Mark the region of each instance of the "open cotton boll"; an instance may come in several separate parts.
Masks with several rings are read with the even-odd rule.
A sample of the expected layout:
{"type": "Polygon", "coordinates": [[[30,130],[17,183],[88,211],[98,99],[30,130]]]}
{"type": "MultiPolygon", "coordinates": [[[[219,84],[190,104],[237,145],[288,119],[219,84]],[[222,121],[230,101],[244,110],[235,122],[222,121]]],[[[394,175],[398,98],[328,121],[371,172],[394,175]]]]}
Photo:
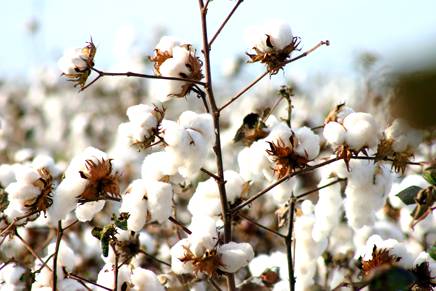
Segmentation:
{"type": "Polygon", "coordinates": [[[0,166],[0,184],[5,188],[11,183],[15,181],[16,181],[15,176],[14,169],[16,166],[8,164],[3,164],[1,165],[0,166]]]}
{"type": "Polygon", "coordinates": [[[376,122],[373,116],[367,113],[359,112],[353,112],[344,118],[343,125],[347,132],[345,138],[346,143],[354,150],[358,151],[359,150],[366,146],[370,148],[377,146],[380,138],[380,132],[376,122]]]}
{"type": "Polygon", "coordinates": [[[159,180],[166,176],[171,176],[177,173],[177,168],[175,167],[174,160],[172,154],[165,151],[160,152],[156,152],[146,156],[142,164],[141,171],[141,177],[146,180],[158,181],[159,180]]]}
{"type": "MultiPolygon", "coordinates": [[[[68,272],[72,272],[74,269],[76,261],[76,256],[74,252],[68,245],[66,242],[62,241],[59,246],[58,257],[58,267],[64,267],[68,272]]],[[[47,249],[47,253],[50,254],[55,253],[56,247],[56,243],[52,243],[48,245],[47,249]]]]}
{"type": "Polygon", "coordinates": [[[32,161],[32,168],[37,169],[39,169],[44,168],[48,170],[52,176],[56,177],[56,176],[60,175],[61,171],[57,165],[55,163],[54,159],[50,156],[43,154],[37,154],[32,161]]]}
{"type": "Polygon", "coordinates": [[[160,283],[155,273],[149,270],[142,268],[138,267],[133,269],[130,279],[133,286],[130,290],[135,291],[164,291],[165,289],[160,283]]]}
{"type": "Polygon", "coordinates": [[[273,199],[274,203],[278,206],[280,206],[289,201],[289,199],[296,186],[297,181],[296,178],[292,177],[287,180],[281,183],[269,191],[267,195],[273,199]]]}
{"type": "Polygon", "coordinates": [[[85,203],[77,206],[76,210],[75,208],[75,213],[78,220],[82,222],[86,222],[92,220],[96,214],[102,210],[105,204],[105,203],[104,199],[100,201],[94,201],[85,203]]]}
{"type": "Polygon", "coordinates": [[[122,203],[119,212],[122,213],[124,212],[129,214],[127,222],[127,226],[129,230],[137,232],[141,230],[146,223],[148,207],[147,201],[145,198],[147,194],[147,182],[142,179],[137,179],[132,182],[128,187],[127,191],[122,200],[122,203]]]}
{"type": "Polygon", "coordinates": [[[189,247],[189,240],[187,239],[184,239],[180,240],[172,247],[170,251],[171,257],[171,269],[174,273],[179,274],[184,274],[193,272],[193,265],[191,261],[186,262],[182,262],[181,259],[185,257],[186,247],[189,247]]]}
{"type": "Polygon", "coordinates": [[[87,60],[87,56],[82,53],[82,49],[78,48],[74,49],[69,49],[65,50],[63,56],[58,60],[57,64],[60,70],[65,74],[77,74],[77,70],[82,71],[88,68],[88,65],[86,61],[87,60]]]}
{"type": "MultiPolygon", "coordinates": [[[[3,284],[0,286],[9,285],[20,288],[25,288],[24,283],[20,279],[22,275],[26,272],[26,269],[22,267],[15,263],[10,263],[6,265],[0,270],[0,283],[2,280],[3,284]]],[[[9,289],[3,289],[5,290],[11,290],[9,289]]],[[[22,290],[24,289],[19,289],[22,290]]]]}
{"type": "Polygon", "coordinates": [[[285,145],[289,146],[290,144],[290,138],[293,134],[292,130],[285,124],[285,123],[281,122],[279,123],[273,127],[268,135],[264,140],[265,142],[269,142],[276,143],[279,141],[283,142],[285,145]]]}
{"type": "Polygon", "coordinates": [[[268,52],[274,49],[277,50],[281,50],[288,45],[292,43],[293,38],[290,26],[286,23],[281,21],[274,20],[261,27],[257,27],[249,33],[252,34],[251,41],[251,45],[259,50],[263,52],[268,52]],[[270,45],[269,45],[267,41],[269,35],[270,45]]]}
{"type": "Polygon", "coordinates": [[[51,222],[56,225],[57,221],[64,219],[68,213],[72,211],[76,206],[77,201],[77,197],[84,189],[87,183],[85,179],[81,179],[79,180],[75,178],[64,178],[55,190],[53,196],[53,202],[52,206],[48,208],[48,216],[51,222]]]}
{"type": "Polygon", "coordinates": [[[262,254],[255,257],[249,262],[248,267],[250,272],[252,276],[257,277],[261,276],[266,270],[272,267],[272,263],[273,263],[269,255],[263,254],[262,254]]]}
{"type": "Polygon", "coordinates": [[[23,166],[17,167],[14,169],[15,171],[15,175],[17,182],[18,182],[26,184],[33,184],[36,180],[40,178],[40,176],[37,171],[33,168],[29,166],[23,166]]]}
{"type": "Polygon", "coordinates": [[[249,147],[244,148],[239,152],[237,160],[238,160],[239,172],[245,181],[249,181],[258,182],[262,181],[266,177],[271,180],[273,176],[273,172],[271,168],[271,165],[267,157],[266,152],[268,145],[264,140],[260,140],[255,142],[249,147]]]}
{"type": "Polygon", "coordinates": [[[297,146],[295,150],[298,155],[305,157],[309,160],[315,159],[319,154],[320,149],[319,142],[319,136],[314,133],[310,128],[306,127],[302,127],[295,130],[295,134],[297,138],[298,142],[297,146]]]}
{"type": "Polygon", "coordinates": [[[172,36],[162,36],[155,48],[156,50],[160,50],[162,52],[167,52],[171,55],[173,54],[172,52],[173,48],[180,45],[181,44],[179,40],[176,37],[172,36]]]}
{"type": "MultiPolygon", "coordinates": [[[[312,231],[312,235],[315,241],[320,241],[323,239],[327,238],[332,229],[337,225],[338,225],[341,217],[342,198],[341,195],[341,187],[339,183],[337,183],[327,187],[319,190],[319,198],[314,210],[315,218],[315,223],[312,231]]],[[[334,178],[324,178],[319,182],[318,187],[320,187],[334,181],[334,178]]]]}
{"type": "Polygon", "coordinates": [[[226,182],[225,186],[226,190],[227,198],[228,203],[233,203],[239,198],[241,198],[241,194],[242,194],[247,190],[243,188],[247,186],[245,181],[243,179],[240,174],[232,170],[226,170],[224,173],[224,179],[226,182]]]}
{"type": "Polygon", "coordinates": [[[172,206],[172,198],[173,192],[172,187],[170,184],[157,181],[147,181],[147,194],[149,210],[152,220],[155,220],[161,223],[165,222],[171,214],[172,206]]]}
{"type": "Polygon", "coordinates": [[[223,271],[233,273],[237,271],[241,268],[248,265],[248,263],[254,258],[254,253],[253,249],[250,244],[246,243],[240,243],[231,242],[221,245],[218,249],[220,256],[222,265],[218,267],[223,271]]]}
{"type": "Polygon", "coordinates": [[[386,139],[393,141],[392,145],[392,149],[396,152],[402,152],[408,150],[412,150],[416,148],[422,140],[423,136],[423,132],[419,130],[413,128],[409,126],[405,120],[401,119],[395,119],[391,126],[385,130],[385,135],[386,139]]]}
{"type": "MultiPolygon", "coordinates": [[[[114,269],[112,264],[110,263],[106,263],[102,268],[98,274],[97,280],[97,284],[104,286],[111,289],[114,289],[114,269]]],[[[118,270],[118,273],[117,290],[121,290],[124,283],[130,281],[130,275],[131,277],[130,271],[127,265],[123,264],[118,270]]]]}
{"type": "Polygon", "coordinates": [[[435,260],[426,252],[421,252],[416,258],[413,264],[414,267],[417,266],[421,265],[423,263],[428,263],[428,268],[430,272],[430,277],[432,278],[431,282],[434,284],[436,284],[436,260],[435,260]]]}
{"type": "Polygon", "coordinates": [[[189,128],[199,132],[203,137],[209,144],[213,143],[215,138],[213,124],[212,116],[207,113],[199,114],[192,111],[185,111],[179,116],[178,123],[185,128],[189,128]]]}
{"type": "Polygon", "coordinates": [[[344,143],[345,141],[346,131],[345,129],[340,123],[336,122],[329,122],[324,126],[323,135],[324,137],[327,141],[329,143],[336,147],[344,143]]]}

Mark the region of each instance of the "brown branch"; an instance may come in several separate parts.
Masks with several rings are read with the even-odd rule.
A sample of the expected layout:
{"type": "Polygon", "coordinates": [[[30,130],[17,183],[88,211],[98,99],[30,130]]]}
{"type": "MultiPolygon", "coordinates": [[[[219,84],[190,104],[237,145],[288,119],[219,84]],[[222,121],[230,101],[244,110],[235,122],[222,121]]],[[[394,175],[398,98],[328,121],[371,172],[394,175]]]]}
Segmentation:
{"type": "Polygon", "coordinates": [[[11,228],[15,226],[17,222],[21,220],[29,217],[33,215],[38,213],[39,211],[40,210],[37,210],[30,212],[24,215],[14,218],[12,222],[4,229],[2,231],[0,234],[0,236],[2,236],[6,234],[11,228]]]}
{"type": "Polygon", "coordinates": [[[51,271],[53,271],[52,270],[37,253],[36,255],[36,253],[28,243],[20,236],[16,230],[15,231],[15,236],[19,238],[19,239],[23,244],[28,251],[32,254],[32,256],[39,260],[43,265],[51,271]]]}
{"type": "MultiPolygon", "coordinates": [[[[227,23],[233,15],[239,6],[243,1],[244,0],[238,0],[234,7],[233,8],[227,16],[214,35],[211,39],[208,46],[209,46],[209,50],[210,48],[215,40],[216,40],[218,36],[221,32],[227,23]]],[[[209,3],[209,1],[208,0],[205,6],[205,8],[206,10],[209,3]]]]}
{"type": "Polygon", "coordinates": [[[57,262],[59,251],[60,245],[62,238],[63,233],[62,224],[61,220],[58,221],[57,234],[56,243],[55,247],[55,251],[53,259],[53,263],[52,282],[53,280],[52,284],[53,290],[57,290],[57,262]]]}
{"type": "Polygon", "coordinates": [[[79,222],[80,221],[76,219],[76,220],[71,223],[67,226],[63,228],[63,231],[65,231],[73,226],[79,222]]]}
{"type": "Polygon", "coordinates": [[[177,226],[181,228],[183,231],[189,235],[192,234],[192,230],[191,232],[186,226],[181,223],[175,218],[171,216],[167,218],[169,219],[168,220],[173,223],[177,226]]]}
{"type": "MultiPolygon", "coordinates": [[[[364,156],[353,156],[350,158],[354,159],[367,160],[376,160],[376,157],[364,156]]],[[[422,161],[420,162],[407,162],[408,165],[412,165],[423,166],[427,164],[429,164],[430,163],[426,161],[422,161]]],[[[379,159],[381,161],[385,161],[394,162],[394,159],[385,157],[387,158],[379,159]]]]}
{"type": "Polygon", "coordinates": [[[290,289],[292,291],[296,290],[295,289],[295,283],[294,268],[294,264],[292,252],[293,232],[294,222],[295,206],[296,202],[296,198],[292,192],[292,195],[290,199],[289,216],[289,220],[288,233],[286,237],[285,236],[285,241],[287,252],[288,269],[290,289]]]}
{"type": "Polygon", "coordinates": [[[336,157],[334,158],[333,158],[313,166],[309,166],[301,170],[297,171],[296,171],[288,175],[283,177],[267,187],[257,193],[253,196],[242,203],[231,209],[231,213],[235,213],[252,202],[268,192],[269,191],[285,181],[290,178],[313,170],[336,161],[340,160],[341,158],[336,157]]]}
{"type": "Polygon", "coordinates": [[[89,87],[102,77],[109,76],[117,76],[134,77],[150,79],[170,80],[177,81],[181,81],[188,82],[199,85],[204,86],[206,86],[204,82],[192,79],[173,77],[161,76],[145,74],[138,73],[127,71],[129,72],[105,72],[95,68],[91,68],[91,70],[92,70],[98,74],[98,76],[84,87],[80,89],[80,92],[83,91],[89,87]]]}
{"type": "Polygon", "coordinates": [[[215,290],[219,291],[223,291],[222,290],[218,284],[213,278],[211,278],[207,281],[209,281],[211,285],[215,288],[215,290]]]}
{"type": "Polygon", "coordinates": [[[263,225],[257,222],[253,219],[240,213],[237,214],[237,215],[242,218],[250,222],[256,226],[273,234],[283,238],[286,238],[286,236],[278,232],[263,225]]]}
{"type": "Polygon", "coordinates": [[[296,196],[295,198],[298,200],[308,195],[316,192],[322,189],[330,186],[340,182],[343,181],[347,180],[339,178],[329,183],[322,186],[316,188],[303,193],[296,196]]]}
{"type": "Polygon", "coordinates": [[[117,251],[115,247],[115,243],[113,240],[110,244],[113,250],[115,256],[114,269],[114,286],[113,291],[117,291],[118,289],[118,274],[119,270],[118,265],[118,261],[119,259],[117,251]]]}
{"type": "MultiPolygon", "coordinates": [[[[229,210],[227,199],[225,186],[223,164],[220,129],[220,111],[216,103],[214,95],[211,69],[210,54],[210,49],[208,39],[206,14],[207,16],[207,9],[205,9],[203,0],[198,0],[199,5],[201,20],[203,50],[204,57],[205,79],[205,87],[212,113],[215,136],[215,143],[213,147],[216,157],[217,171],[219,180],[216,180],[218,186],[220,197],[222,216],[224,223],[224,243],[227,243],[231,241],[232,231],[232,215],[229,210]]],[[[231,291],[236,290],[234,275],[229,273],[230,274],[226,274],[227,284],[227,289],[231,291]]]]}

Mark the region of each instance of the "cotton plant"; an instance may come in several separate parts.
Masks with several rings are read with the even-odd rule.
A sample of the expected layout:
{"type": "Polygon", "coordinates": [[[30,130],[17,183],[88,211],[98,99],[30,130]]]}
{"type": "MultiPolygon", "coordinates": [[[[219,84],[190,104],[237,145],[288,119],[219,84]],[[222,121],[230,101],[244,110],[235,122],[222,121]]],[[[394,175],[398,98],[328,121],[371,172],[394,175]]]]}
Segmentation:
{"type": "MultiPolygon", "coordinates": [[[[147,54],[136,54],[134,61],[123,53],[123,72],[106,72],[94,63],[97,50],[92,40],[81,48],[67,50],[58,62],[62,76],[80,88],[80,94],[64,94],[53,80],[31,86],[25,98],[14,98],[14,94],[0,92],[0,162],[0,260],[0,290],[75,290],[94,289],[140,290],[191,289],[304,290],[320,286],[335,288],[341,285],[380,284],[378,275],[401,269],[413,278],[408,287],[423,290],[434,289],[435,255],[433,243],[434,217],[432,213],[434,181],[431,162],[413,160],[413,154],[423,160],[432,152],[422,142],[426,135],[398,119],[385,129],[372,113],[357,112],[341,103],[324,118],[325,106],[338,101],[327,93],[353,100],[358,94],[345,87],[307,89],[307,77],[294,78],[296,90],[288,90],[291,86],[280,87],[278,95],[272,82],[266,82],[255,91],[253,87],[265,76],[272,78],[289,64],[330,43],[323,40],[307,51],[299,53],[300,38],[294,36],[288,23],[279,21],[264,24],[250,34],[252,39],[246,49],[250,64],[259,62],[265,65],[263,74],[238,92],[231,94],[246,76],[240,74],[216,84],[213,63],[215,42],[223,27],[214,34],[207,30],[207,12],[213,8],[213,1],[199,1],[203,40],[184,41],[172,36],[163,36],[148,54],[150,63],[137,62],[147,54]],[[410,201],[427,202],[426,214],[418,222],[411,214],[417,211],[399,196],[409,185],[424,189],[429,200],[408,197],[410,201]],[[152,79],[150,94],[146,93],[141,82],[112,82],[111,76],[152,79]],[[19,150],[20,137],[35,146],[19,150]],[[403,182],[391,172],[391,164],[396,172],[405,176],[403,182]],[[430,181],[425,185],[417,178],[422,176],[430,181]],[[49,131],[43,130],[50,119],[49,131]],[[91,73],[98,76],[88,82],[91,73]],[[408,167],[411,163],[425,167],[408,167]]],[[[134,43],[129,33],[117,46],[123,50],[134,43]]],[[[243,2],[236,1],[235,10],[243,2]]]]}

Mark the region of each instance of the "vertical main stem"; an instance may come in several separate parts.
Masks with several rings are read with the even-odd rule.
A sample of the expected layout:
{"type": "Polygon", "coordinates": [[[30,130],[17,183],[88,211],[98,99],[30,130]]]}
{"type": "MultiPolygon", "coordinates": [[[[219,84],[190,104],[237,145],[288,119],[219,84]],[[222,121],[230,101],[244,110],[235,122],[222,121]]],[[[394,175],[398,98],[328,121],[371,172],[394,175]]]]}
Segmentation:
{"type": "Polygon", "coordinates": [[[62,238],[63,232],[62,224],[61,220],[58,221],[57,234],[56,243],[55,247],[55,251],[54,255],[53,260],[52,282],[52,287],[53,291],[57,291],[57,265],[59,250],[62,238]]]}
{"type": "MultiPolygon", "coordinates": [[[[215,143],[213,148],[216,156],[217,172],[218,179],[215,181],[217,182],[220,196],[222,215],[224,222],[224,242],[227,243],[231,241],[232,233],[232,215],[229,210],[229,206],[227,201],[225,185],[222,153],[220,137],[220,112],[215,100],[214,96],[211,73],[210,54],[210,48],[208,39],[206,15],[207,15],[207,9],[204,5],[203,0],[199,0],[200,12],[201,16],[202,36],[205,71],[205,87],[212,113],[215,136],[215,143]]],[[[226,273],[228,290],[236,290],[234,274],[226,273]]]]}
{"type": "Polygon", "coordinates": [[[290,290],[293,291],[295,290],[295,285],[294,268],[292,250],[293,236],[294,218],[296,199],[294,195],[295,194],[292,194],[290,202],[289,211],[289,224],[288,233],[285,239],[286,248],[287,252],[288,270],[289,278],[290,290]]]}

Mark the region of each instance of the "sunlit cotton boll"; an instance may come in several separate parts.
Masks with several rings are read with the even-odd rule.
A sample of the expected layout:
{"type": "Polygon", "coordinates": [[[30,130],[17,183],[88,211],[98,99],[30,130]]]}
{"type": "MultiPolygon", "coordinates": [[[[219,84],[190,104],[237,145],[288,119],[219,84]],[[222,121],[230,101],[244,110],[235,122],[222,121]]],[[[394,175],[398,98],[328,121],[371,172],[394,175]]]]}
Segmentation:
{"type": "Polygon", "coordinates": [[[361,149],[366,146],[370,148],[377,146],[381,135],[379,128],[373,116],[367,113],[359,112],[354,112],[344,117],[343,125],[347,132],[346,131],[345,141],[352,149],[357,151],[361,149]]]}
{"type": "Polygon", "coordinates": [[[75,74],[88,68],[87,60],[87,56],[83,53],[81,48],[78,48],[74,49],[69,49],[65,50],[63,56],[59,59],[57,63],[60,70],[65,74],[75,74]]]}
{"type": "Polygon", "coordinates": [[[229,243],[221,245],[218,249],[221,259],[222,266],[218,266],[221,270],[229,273],[233,273],[237,271],[241,268],[248,265],[249,262],[253,259],[254,255],[253,249],[250,244],[246,243],[241,243],[229,242],[229,243]]]}
{"type": "MultiPolygon", "coordinates": [[[[114,270],[113,265],[109,263],[109,264],[104,265],[98,274],[97,280],[97,284],[113,289],[114,287],[114,270]]],[[[131,277],[130,271],[127,265],[122,265],[118,270],[117,290],[121,290],[124,283],[130,281],[130,275],[131,277]]]]}
{"type": "Polygon", "coordinates": [[[155,49],[160,51],[163,52],[167,52],[171,55],[173,55],[173,48],[180,45],[181,44],[179,40],[176,37],[172,36],[162,36],[155,48],[155,49]]]}
{"type": "Polygon", "coordinates": [[[167,220],[170,215],[171,215],[173,190],[171,185],[167,183],[156,181],[148,181],[147,184],[147,192],[149,211],[151,215],[152,220],[157,220],[160,224],[167,220]]]}
{"type": "Polygon", "coordinates": [[[130,184],[127,190],[125,195],[123,197],[121,206],[119,210],[120,214],[124,212],[129,214],[127,222],[127,226],[129,230],[137,232],[141,230],[146,222],[147,214],[147,200],[145,199],[147,192],[147,182],[141,179],[137,179],[130,184]]]}
{"type": "Polygon", "coordinates": [[[318,155],[320,150],[319,141],[319,136],[314,133],[310,128],[306,127],[302,127],[295,130],[295,134],[297,138],[298,143],[295,149],[296,153],[301,156],[305,157],[309,160],[315,159],[318,155]]]}
{"type": "Polygon", "coordinates": [[[327,141],[329,143],[336,147],[343,144],[345,141],[346,131],[344,127],[340,123],[336,122],[329,122],[324,126],[323,135],[324,137],[327,141]]]}
{"type": "Polygon", "coordinates": [[[4,282],[0,285],[0,290],[24,290],[25,286],[24,281],[23,283],[20,279],[25,272],[26,272],[25,268],[22,267],[15,263],[10,263],[6,265],[0,270],[0,282],[4,282]]]}
{"type": "Polygon", "coordinates": [[[256,28],[255,31],[250,32],[255,34],[251,36],[251,45],[259,50],[263,52],[268,52],[272,50],[281,50],[288,45],[292,43],[293,38],[291,29],[288,23],[282,21],[274,20],[261,27],[256,28]],[[269,36],[269,42],[267,41],[269,36]]]}
{"type": "Polygon", "coordinates": [[[422,140],[423,136],[423,132],[419,130],[413,128],[409,126],[405,120],[401,119],[395,119],[391,126],[385,130],[385,135],[386,139],[393,141],[392,145],[392,149],[396,152],[402,152],[408,150],[412,150],[416,148],[422,140]]]}
{"type": "Polygon", "coordinates": [[[138,267],[133,269],[130,279],[133,286],[132,291],[164,291],[165,289],[160,283],[155,273],[149,270],[142,268],[138,267]]]}

